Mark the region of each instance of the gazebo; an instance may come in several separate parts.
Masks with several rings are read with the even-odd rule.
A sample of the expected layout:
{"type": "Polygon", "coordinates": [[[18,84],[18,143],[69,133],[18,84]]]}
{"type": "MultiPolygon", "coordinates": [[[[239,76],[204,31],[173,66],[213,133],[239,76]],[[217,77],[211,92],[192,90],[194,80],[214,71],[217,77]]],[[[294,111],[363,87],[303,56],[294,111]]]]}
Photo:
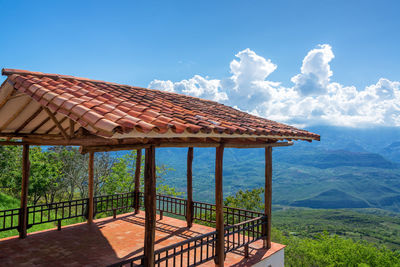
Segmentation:
{"type": "MultiPolygon", "coordinates": [[[[223,266],[225,254],[240,247],[244,247],[246,252],[250,243],[262,238],[265,249],[271,248],[272,147],[291,146],[295,140],[311,141],[320,139],[319,135],[249,114],[216,102],[174,93],[70,76],[3,68],[2,74],[8,76],[0,88],[0,145],[23,145],[23,159],[21,201],[20,209],[9,211],[0,211],[0,221],[4,218],[4,224],[0,226],[0,230],[18,229],[20,238],[25,238],[30,224],[29,216],[40,211],[27,205],[29,176],[29,145],[52,146],[80,146],[80,153],[89,153],[88,199],[61,205],[55,205],[46,209],[64,209],[74,207],[80,208],[82,212],[76,212],[76,216],[86,215],[88,224],[93,223],[94,209],[101,209],[97,205],[106,203],[110,199],[93,196],[93,165],[95,152],[126,150],[137,150],[137,156],[135,179],[135,191],[118,197],[127,201],[121,206],[131,205],[137,214],[144,202],[145,218],[143,248],[143,255],[117,264],[119,266],[139,261],[142,266],[168,265],[168,261],[173,259],[173,266],[182,266],[175,262],[175,256],[193,252],[190,248],[190,242],[194,242],[194,260],[189,266],[197,266],[213,258],[217,266],[223,266]],[[265,209],[263,214],[223,206],[223,158],[224,148],[265,148],[265,209]],[[187,199],[180,199],[156,195],[155,152],[158,147],[187,147],[187,199]],[[157,210],[162,217],[163,212],[185,216],[187,227],[191,228],[195,219],[215,223],[215,231],[198,237],[186,243],[186,247],[179,245],[154,251],[156,216],[157,210]],[[215,205],[193,201],[192,189],[192,164],[194,147],[215,147],[215,205]],[[140,192],[140,162],[142,149],[145,149],[144,184],[144,192],[140,192]],[[196,250],[212,244],[211,252],[197,261],[196,250]],[[17,217],[10,225],[5,225],[5,221],[17,217]]],[[[72,216],[59,212],[53,221],[58,221],[61,228],[61,220],[72,216]]],[[[112,211],[120,208],[112,199],[112,211]]]]}

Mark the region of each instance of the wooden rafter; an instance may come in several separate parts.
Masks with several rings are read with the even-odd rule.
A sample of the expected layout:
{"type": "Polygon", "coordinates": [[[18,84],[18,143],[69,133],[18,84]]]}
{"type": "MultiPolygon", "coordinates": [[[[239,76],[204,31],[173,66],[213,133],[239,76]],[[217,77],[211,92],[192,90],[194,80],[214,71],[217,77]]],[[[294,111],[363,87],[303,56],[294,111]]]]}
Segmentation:
{"type": "Polygon", "coordinates": [[[36,132],[38,130],[45,124],[50,120],[50,117],[45,118],[40,124],[38,124],[30,133],[32,134],[36,132]]]}
{"type": "Polygon", "coordinates": [[[17,94],[13,94],[8,100],[8,101],[16,98],[26,96],[26,94],[24,93],[15,93],[17,94]]]}
{"type": "MultiPolygon", "coordinates": [[[[48,134],[49,133],[57,127],[57,125],[55,125],[50,128],[50,129],[45,132],[45,134],[48,134]]],[[[59,123],[61,126],[62,124],[67,118],[68,117],[65,117],[63,118],[59,121],[59,123]]],[[[67,130],[66,128],[65,131],[67,130]]]]}
{"type": "Polygon", "coordinates": [[[13,113],[11,117],[0,127],[0,133],[3,130],[13,121],[23,112],[26,107],[30,103],[32,99],[30,98],[28,98],[23,105],[21,105],[17,111],[13,113]]]}
{"type": "Polygon", "coordinates": [[[71,119],[69,119],[69,134],[70,138],[73,138],[75,133],[75,122],[71,119]]]}
{"type": "MultiPolygon", "coordinates": [[[[14,92],[16,90],[12,89],[0,103],[0,109],[5,105],[14,92]]],[[[10,85],[11,84],[7,85],[10,86],[10,85]]]]}
{"type": "Polygon", "coordinates": [[[18,133],[26,127],[32,120],[38,116],[43,109],[43,108],[41,105],[35,112],[16,129],[15,133],[18,133]]]}
{"type": "Polygon", "coordinates": [[[64,138],[68,140],[69,138],[69,137],[59,121],[57,119],[54,114],[55,113],[52,113],[46,106],[44,109],[52,120],[56,125],[59,129],[64,138]]]}

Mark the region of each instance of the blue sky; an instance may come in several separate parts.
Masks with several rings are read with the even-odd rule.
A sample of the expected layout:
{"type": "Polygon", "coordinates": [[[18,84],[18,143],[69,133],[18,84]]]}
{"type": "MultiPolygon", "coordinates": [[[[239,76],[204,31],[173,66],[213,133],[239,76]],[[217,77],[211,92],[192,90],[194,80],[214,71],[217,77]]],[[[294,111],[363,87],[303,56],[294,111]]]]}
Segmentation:
{"type": "MultiPolygon", "coordinates": [[[[354,85],[358,91],[363,91],[367,86],[376,85],[382,77],[393,83],[400,80],[400,18],[398,14],[400,7],[399,1],[102,1],[0,1],[2,32],[0,46],[0,66],[80,76],[141,86],[148,86],[154,80],[178,82],[198,75],[207,80],[217,80],[221,82],[219,91],[232,90],[235,85],[225,86],[226,80],[232,78],[231,62],[236,59],[235,55],[248,48],[258,56],[270,61],[278,67],[273,71],[265,73],[265,80],[278,82],[287,89],[299,85],[290,80],[301,73],[300,69],[307,54],[321,44],[328,44],[334,55],[328,62],[332,74],[327,82],[339,83],[344,89],[354,85]]],[[[252,103],[243,104],[234,102],[228,91],[226,103],[265,116],[271,116],[272,110],[263,112],[267,102],[271,105],[271,92],[265,97],[264,106],[257,106],[257,110],[248,110],[252,103]]],[[[389,114],[382,114],[385,125],[400,122],[397,106],[393,106],[389,114]]],[[[334,110],[328,117],[337,119],[340,124],[355,124],[357,120],[342,122],[345,117],[333,114],[341,111],[334,110]]],[[[316,107],[307,114],[289,113],[295,116],[320,116],[321,108],[316,107]]],[[[180,84],[168,89],[186,93],[180,84]]],[[[394,101],[398,93],[398,84],[390,84],[394,91],[394,101]]],[[[276,116],[282,121],[292,121],[288,117],[276,116]]],[[[347,110],[345,116],[353,116],[353,111],[347,110]]],[[[315,53],[329,53],[328,49],[319,51],[315,53]]],[[[257,91],[270,89],[265,85],[257,91]]],[[[360,125],[370,124],[361,119],[360,125]]],[[[301,124],[302,120],[297,118],[293,121],[301,124]]],[[[247,90],[242,83],[240,90],[247,90]]]]}

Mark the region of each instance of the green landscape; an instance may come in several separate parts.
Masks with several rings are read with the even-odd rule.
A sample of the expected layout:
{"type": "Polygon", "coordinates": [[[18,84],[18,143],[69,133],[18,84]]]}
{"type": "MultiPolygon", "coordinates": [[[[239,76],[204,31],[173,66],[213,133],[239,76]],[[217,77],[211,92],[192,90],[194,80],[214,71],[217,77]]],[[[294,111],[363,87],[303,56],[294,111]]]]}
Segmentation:
{"type": "MultiPolygon", "coordinates": [[[[400,171],[399,162],[387,159],[385,155],[374,151],[356,151],[339,147],[335,150],[325,147],[323,142],[314,144],[298,143],[292,147],[274,149],[274,159],[272,236],[273,241],[286,244],[285,259],[287,266],[400,266],[400,171]]],[[[87,196],[87,156],[81,155],[76,148],[47,147],[43,148],[32,147],[30,155],[31,165],[29,191],[29,204],[51,203],[57,201],[83,198],[87,196]]],[[[225,205],[259,211],[263,211],[264,153],[263,149],[226,149],[224,157],[224,189],[225,205]]],[[[97,153],[95,161],[95,193],[99,195],[133,191],[135,152],[119,152],[117,153],[97,153]]],[[[165,149],[157,149],[157,191],[162,194],[185,197],[186,183],[186,149],[165,149]]],[[[1,167],[0,180],[0,210],[19,208],[21,153],[21,147],[1,146],[0,151],[0,163],[1,167]]],[[[200,201],[213,202],[214,149],[205,148],[199,149],[195,148],[193,167],[194,199],[200,201]]],[[[51,222],[34,226],[27,231],[31,232],[56,227],[56,223],[51,222]]],[[[84,217],[63,220],[62,225],[84,222],[84,217]]],[[[1,238],[19,234],[16,230],[0,232],[1,238]]],[[[398,153],[396,145],[392,145],[391,155],[398,153]]],[[[97,214],[97,218],[112,215],[112,213],[97,214]]]]}

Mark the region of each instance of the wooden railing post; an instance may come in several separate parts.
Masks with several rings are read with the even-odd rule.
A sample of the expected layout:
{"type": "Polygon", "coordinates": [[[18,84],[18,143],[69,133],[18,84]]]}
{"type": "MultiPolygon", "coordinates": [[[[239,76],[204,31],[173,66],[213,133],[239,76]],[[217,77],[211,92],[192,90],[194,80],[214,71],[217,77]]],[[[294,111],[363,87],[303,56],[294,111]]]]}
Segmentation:
{"type": "Polygon", "coordinates": [[[155,165],[155,148],[153,144],[148,148],[146,148],[145,159],[145,169],[144,176],[145,184],[144,188],[145,222],[145,229],[144,252],[144,267],[154,267],[154,249],[155,237],[156,215],[156,188],[155,165]]]}
{"type": "Polygon", "coordinates": [[[263,225],[263,232],[264,236],[266,236],[263,243],[264,247],[268,249],[271,248],[271,225],[272,203],[272,147],[266,147],[265,150],[265,197],[264,195],[265,201],[264,215],[267,216],[266,221],[267,219],[267,223],[263,225]]]}
{"type": "Polygon", "coordinates": [[[29,155],[29,145],[23,145],[22,162],[22,176],[21,191],[21,195],[19,223],[19,237],[21,238],[25,238],[27,234],[28,213],[27,206],[28,193],[29,177],[30,168],[29,155]]]}
{"type": "Polygon", "coordinates": [[[137,149],[136,152],[136,163],[135,172],[134,191],[135,202],[134,204],[135,214],[138,214],[140,211],[140,181],[141,167],[142,151],[141,149],[137,149]]]}
{"type": "Polygon", "coordinates": [[[192,176],[192,172],[193,152],[193,147],[189,147],[188,149],[187,160],[187,197],[186,216],[187,226],[188,228],[192,227],[193,221],[193,214],[194,210],[193,205],[193,191],[192,176]]]}
{"type": "Polygon", "coordinates": [[[224,147],[222,143],[220,146],[216,148],[215,176],[215,191],[216,213],[216,228],[217,234],[216,251],[216,255],[215,262],[216,266],[224,266],[224,260],[225,256],[224,254],[225,250],[224,227],[223,200],[223,157],[224,147]]]}
{"type": "Polygon", "coordinates": [[[88,216],[87,223],[90,224],[93,222],[94,208],[94,152],[89,152],[88,174],[88,197],[89,201],[88,202],[88,216]]]}

